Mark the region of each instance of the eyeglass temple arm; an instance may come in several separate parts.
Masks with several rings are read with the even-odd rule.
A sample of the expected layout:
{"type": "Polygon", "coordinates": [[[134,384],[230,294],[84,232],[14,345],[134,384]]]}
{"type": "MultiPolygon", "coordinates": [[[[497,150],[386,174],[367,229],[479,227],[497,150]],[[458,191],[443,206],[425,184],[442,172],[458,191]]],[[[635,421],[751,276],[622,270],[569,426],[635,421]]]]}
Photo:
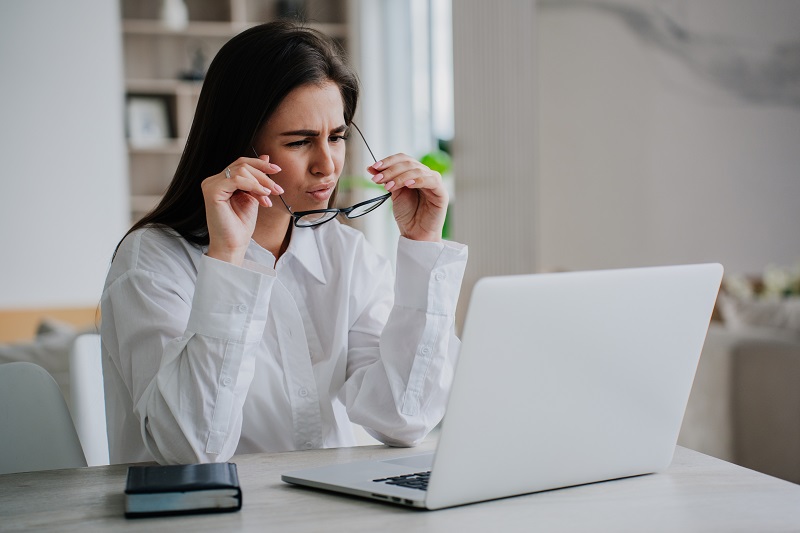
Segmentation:
{"type": "Polygon", "coordinates": [[[373,161],[377,163],[377,160],[369,145],[360,129],[354,121],[351,121],[351,125],[354,127],[361,137],[370,154],[373,159],[373,161]]]}
{"type": "Polygon", "coordinates": [[[282,197],[282,195],[278,195],[278,196],[286,208],[292,216],[296,216],[294,212],[293,212],[291,208],[285,201],[282,197]]]}

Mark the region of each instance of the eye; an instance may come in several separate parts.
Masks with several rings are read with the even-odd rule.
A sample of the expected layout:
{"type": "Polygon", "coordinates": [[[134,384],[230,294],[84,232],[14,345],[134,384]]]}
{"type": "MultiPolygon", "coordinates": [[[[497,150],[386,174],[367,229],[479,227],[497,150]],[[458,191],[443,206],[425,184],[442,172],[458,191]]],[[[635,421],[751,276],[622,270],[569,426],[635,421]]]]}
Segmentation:
{"type": "Polygon", "coordinates": [[[345,135],[333,135],[329,137],[329,141],[336,143],[341,141],[345,141],[349,138],[345,135]]]}
{"type": "Polygon", "coordinates": [[[291,147],[300,147],[309,144],[310,142],[307,138],[302,140],[291,142],[286,144],[286,146],[291,147]]]}

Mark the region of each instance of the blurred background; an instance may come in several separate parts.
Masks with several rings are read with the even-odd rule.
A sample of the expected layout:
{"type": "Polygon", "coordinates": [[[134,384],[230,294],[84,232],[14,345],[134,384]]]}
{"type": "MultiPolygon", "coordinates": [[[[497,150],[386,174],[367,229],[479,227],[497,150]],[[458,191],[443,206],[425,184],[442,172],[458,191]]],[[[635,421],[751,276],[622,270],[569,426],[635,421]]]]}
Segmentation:
{"type": "MultiPolygon", "coordinates": [[[[339,40],[359,73],[364,93],[356,118],[377,156],[403,151],[423,159],[444,174],[453,198],[445,236],[470,245],[470,259],[459,311],[460,325],[473,283],[486,275],[641,266],[714,261],[726,268],[728,325],[758,326],[769,341],[788,332],[785,345],[800,341],[800,238],[800,30],[800,2],[789,0],[307,0],[0,0],[0,158],[3,162],[0,226],[3,274],[0,278],[0,341],[22,343],[66,324],[79,328],[92,327],[112,251],[133,220],[155,205],[177,166],[207,65],[224,41],[251,25],[281,17],[300,18],[339,40]]],[[[709,427],[703,416],[727,420],[728,426],[698,439],[714,440],[722,430],[744,432],[729,401],[736,387],[716,383],[696,425],[709,427]]],[[[361,146],[351,142],[342,196],[353,201],[376,195],[361,172],[371,161],[361,146]]],[[[390,258],[398,236],[388,208],[358,221],[358,227],[390,258]]],[[[800,473],[800,426],[788,453],[800,473]]],[[[730,457],[744,445],[726,442],[718,456],[730,457]]],[[[800,378],[800,369],[779,364],[777,374],[800,378]]],[[[800,412],[800,399],[777,398],[781,408],[796,400],[792,417],[800,412]]],[[[708,371],[712,377],[736,371],[727,366],[708,371]]]]}
{"type": "MultiPolygon", "coordinates": [[[[177,163],[208,62],[227,39],[248,26],[279,17],[300,17],[341,41],[356,66],[364,86],[359,119],[376,154],[406,152],[441,164],[454,196],[447,236],[470,244],[472,252],[465,296],[478,276],[494,274],[720,261],[730,274],[760,275],[768,265],[793,266],[800,258],[800,211],[794,204],[800,196],[800,4],[792,0],[510,0],[502,2],[431,0],[77,0],[0,0],[2,82],[2,158],[6,163],[0,220],[4,275],[0,280],[0,309],[93,307],[97,303],[111,251],[132,220],[156,204],[177,163]]],[[[369,239],[391,257],[397,237],[387,211],[359,222],[369,239]]],[[[362,148],[353,145],[348,174],[360,178],[369,159],[362,148]]],[[[347,193],[365,197],[373,193],[363,179],[346,180],[347,193]]]]}

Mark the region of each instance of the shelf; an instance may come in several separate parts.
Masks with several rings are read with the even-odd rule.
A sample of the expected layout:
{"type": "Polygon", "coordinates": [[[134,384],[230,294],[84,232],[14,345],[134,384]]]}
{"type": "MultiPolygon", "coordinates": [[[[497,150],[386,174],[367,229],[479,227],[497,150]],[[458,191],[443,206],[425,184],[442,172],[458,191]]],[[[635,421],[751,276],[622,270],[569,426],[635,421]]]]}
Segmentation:
{"type": "Polygon", "coordinates": [[[184,29],[177,30],[166,27],[160,21],[154,20],[129,20],[123,20],[122,26],[123,32],[128,35],[153,35],[203,37],[230,37],[253,25],[247,24],[229,22],[197,21],[190,22],[184,29]]]}
{"type": "Polygon", "coordinates": [[[156,144],[140,145],[128,142],[128,152],[133,155],[145,154],[162,155],[160,154],[168,155],[170,154],[177,155],[181,154],[185,145],[185,138],[177,139],[165,140],[164,142],[156,144]]]}
{"type": "Polygon", "coordinates": [[[202,80],[196,81],[187,81],[176,79],[137,78],[124,80],[127,93],[154,94],[179,94],[191,96],[194,95],[199,95],[202,85],[202,80]]]}
{"type": "MultiPolygon", "coordinates": [[[[221,38],[228,38],[259,24],[254,22],[244,23],[222,21],[218,22],[208,21],[194,21],[189,23],[186,28],[177,30],[166,27],[158,20],[129,20],[122,21],[123,32],[128,35],[153,36],[196,37],[221,38]]],[[[309,23],[308,26],[335,38],[344,39],[347,35],[347,25],[343,23],[309,23]]]]}

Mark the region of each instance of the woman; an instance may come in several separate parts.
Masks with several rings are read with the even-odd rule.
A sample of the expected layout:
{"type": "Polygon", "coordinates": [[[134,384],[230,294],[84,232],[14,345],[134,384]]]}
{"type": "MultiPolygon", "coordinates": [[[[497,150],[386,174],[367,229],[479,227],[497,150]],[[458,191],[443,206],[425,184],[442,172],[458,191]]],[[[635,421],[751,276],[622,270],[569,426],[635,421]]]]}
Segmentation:
{"type": "Polygon", "coordinates": [[[403,154],[389,156],[368,167],[374,181],[390,192],[399,233],[396,281],[390,267],[354,229],[329,218],[329,208],[344,164],[345,148],[358,98],[357,80],[334,44],[320,33],[286,23],[270,23],[246,31],[227,42],[210,66],[184,153],[163,202],[133,227],[117,248],[102,297],[103,359],[111,462],[185,463],[227,461],[233,454],[355,445],[351,422],[364,426],[373,436],[390,445],[409,446],[419,442],[442,417],[459,343],[453,329],[455,307],[466,261],[466,247],[440,239],[448,198],[439,175],[403,154]]]}

